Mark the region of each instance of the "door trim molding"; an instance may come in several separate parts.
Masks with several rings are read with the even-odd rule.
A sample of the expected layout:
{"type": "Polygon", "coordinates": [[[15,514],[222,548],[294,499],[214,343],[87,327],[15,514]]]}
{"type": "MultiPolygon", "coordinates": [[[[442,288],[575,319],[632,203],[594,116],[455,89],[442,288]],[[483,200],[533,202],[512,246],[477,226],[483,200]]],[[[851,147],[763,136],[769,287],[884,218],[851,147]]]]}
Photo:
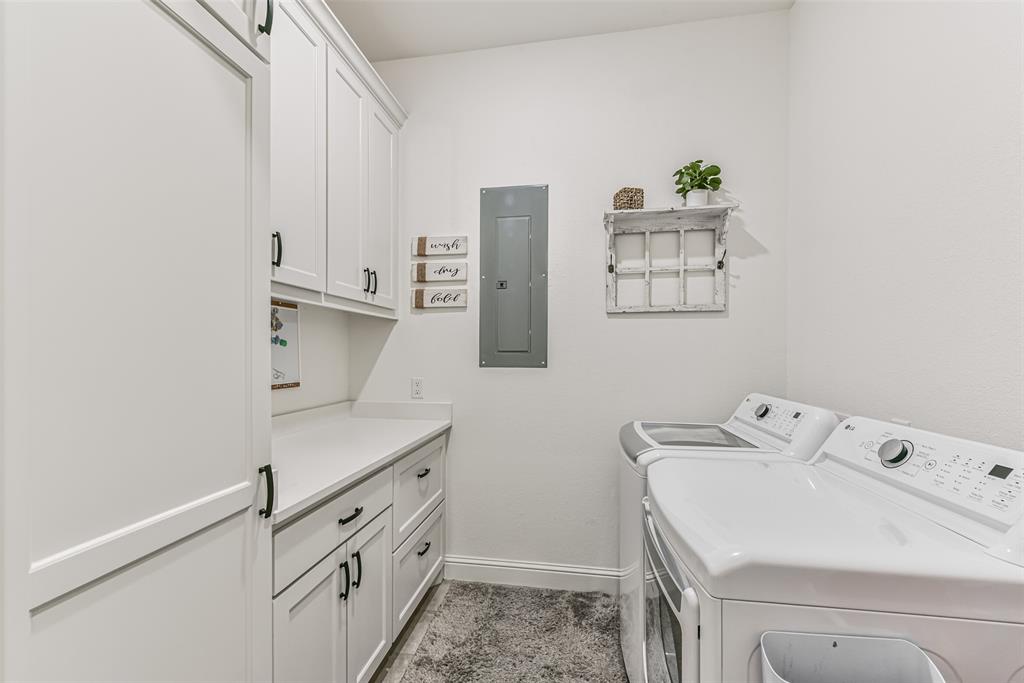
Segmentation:
{"type": "Polygon", "coordinates": [[[524,561],[455,555],[445,555],[445,578],[459,580],[574,591],[598,591],[614,595],[618,593],[618,586],[622,573],[618,568],[611,568],[524,561]]]}
{"type": "Polygon", "coordinates": [[[108,574],[202,529],[212,525],[249,507],[253,501],[252,482],[244,481],[214,493],[87,541],[31,563],[29,569],[30,609],[34,609],[52,600],[108,574]]]}

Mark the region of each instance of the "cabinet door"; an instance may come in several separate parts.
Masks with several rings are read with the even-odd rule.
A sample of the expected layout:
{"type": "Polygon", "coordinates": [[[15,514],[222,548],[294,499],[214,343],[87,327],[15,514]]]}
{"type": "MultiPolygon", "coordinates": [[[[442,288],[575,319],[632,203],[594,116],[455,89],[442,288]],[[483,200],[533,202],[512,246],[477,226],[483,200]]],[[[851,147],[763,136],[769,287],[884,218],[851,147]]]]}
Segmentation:
{"type": "Polygon", "coordinates": [[[346,655],[347,608],[345,600],[350,598],[352,572],[346,567],[346,545],[323,560],[275,598],[273,602],[274,620],[274,683],[346,683],[347,670],[346,655]]]}
{"type": "Polygon", "coordinates": [[[369,301],[373,304],[393,309],[396,305],[395,279],[397,216],[397,165],[398,143],[397,127],[384,110],[374,100],[368,120],[368,192],[367,217],[364,254],[364,263],[371,271],[371,295],[369,301]]]}
{"type": "Polygon", "coordinates": [[[389,508],[355,535],[348,543],[349,560],[354,568],[352,593],[348,601],[348,683],[363,683],[368,682],[386,654],[392,642],[391,617],[391,599],[392,593],[391,512],[389,508]]]}
{"type": "Polygon", "coordinates": [[[326,282],[326,189],[325,68],[326,50],[324,37],[300,5],[292,0],[280,0],[277,5],[273,34],[274,58],[271,64],[271,230],[278,234],[279,243],[275,242],[274,249],[280,249],[280,266],[273,267],[272,276],[275,281],[323,292],[326,282]]]}
{"type": "Polygon", "coordinates": [[[326,293],[359,301],[365,301],[369,287],[369,274],[362,262],[362,236],[365,217],[365,120],[368,96],[364,86],[349,65],[333,48],[327,49],[328,63],[327,86],[327,174],[328,180],[327,203],[328,277],[326,293]]]}
{"type": "Polygon", "coordinates": [[[269,525],[257,512],[266,505],[257,468],[270,461],[267,319],[269,314],[268,165],[269,68],[198,1],[0,3],[0,38],[7,67],[0,97],[5,138],[2,319],[3,393],[3,427],[4,680],[203,681],[270,680],[271,644],[269,525]]]}
{"type": "Polygon", "coordinates": [[[270,61],[270,34],[276,30],[278,17],[274,14],[278,0],[203,0],[205,5],[240,39],[252,47],[265,60],[270,61]]]}

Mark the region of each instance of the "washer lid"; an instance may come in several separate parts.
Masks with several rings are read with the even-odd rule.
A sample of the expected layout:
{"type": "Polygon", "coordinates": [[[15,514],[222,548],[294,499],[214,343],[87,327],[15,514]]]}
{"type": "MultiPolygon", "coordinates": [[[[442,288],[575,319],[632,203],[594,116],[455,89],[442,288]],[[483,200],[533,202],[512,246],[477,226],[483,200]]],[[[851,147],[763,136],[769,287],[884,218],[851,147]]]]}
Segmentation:
{"type": "Polygon", "coordinates": [[[627,423],[620,428],[619,436],[620,444],[627,457],[635,463],[640,455],[656,449],[736,450],[757,450],[763,447],[748,441],[718,424],[687,423],[649,422],[636,421],[627,423]]]}
{"type": "Polygon", "coordinates": [[[649,466],[648,483],[652,516],[677,556],[711,595],[718,598],[1021,622],[1024,599],[1024,569],[986,555],[986,548],[890,501],[813,466],[794,462],[720,460],[661,460],[649,466]]]}

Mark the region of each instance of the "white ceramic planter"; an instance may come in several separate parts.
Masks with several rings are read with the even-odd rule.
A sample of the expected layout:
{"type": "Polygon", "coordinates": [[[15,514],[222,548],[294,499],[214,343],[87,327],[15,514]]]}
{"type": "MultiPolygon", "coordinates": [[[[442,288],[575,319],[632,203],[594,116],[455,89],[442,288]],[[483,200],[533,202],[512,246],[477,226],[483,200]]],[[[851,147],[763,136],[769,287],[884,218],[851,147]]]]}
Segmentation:
{"type": "Polygon", "coordinates": [[[709,202],[709,191],[705,189],[701,190],[692,190],[687,193],[686,198],[686,206],[690,207],[693,206],[706,206],[709,202]]]}

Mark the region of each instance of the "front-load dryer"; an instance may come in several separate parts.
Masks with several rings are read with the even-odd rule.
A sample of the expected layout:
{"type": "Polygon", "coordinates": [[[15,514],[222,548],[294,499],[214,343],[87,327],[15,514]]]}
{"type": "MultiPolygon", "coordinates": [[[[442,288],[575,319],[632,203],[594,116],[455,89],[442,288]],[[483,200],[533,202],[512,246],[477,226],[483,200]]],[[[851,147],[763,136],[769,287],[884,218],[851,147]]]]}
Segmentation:
{"type": "Polygon", "coordinates": [[[850,418],[834,431],[811,461],[663,460],[650,466],[645,525],[655,571],[647,592],[649,609],[655,616],[648,631],[649,683],[762,682],[760,637],[770,631],[908,639],[924,651],[948,683],[1021,683],[1024,674],[1024,453],[863,418],[850,418]]]}
{"type": "Polygon", "coordinates": [[[804,461],[810,458],[839,422],[839,416],[828,410],[754,392],[744,398],[727,421],[721,424],[648,422],[638,421],[625,424],[620,430],[619,565],[622,571],[619,594],[620,620],[620,638],[625,666],[631,683],[644,683],[644,649],[645,618],[643,594],[645,574],[649,574],[650,566],[645,569],[642,500],[647,492],[647,470],[652,463],[669,458],[795,459],[804,461]]]}

